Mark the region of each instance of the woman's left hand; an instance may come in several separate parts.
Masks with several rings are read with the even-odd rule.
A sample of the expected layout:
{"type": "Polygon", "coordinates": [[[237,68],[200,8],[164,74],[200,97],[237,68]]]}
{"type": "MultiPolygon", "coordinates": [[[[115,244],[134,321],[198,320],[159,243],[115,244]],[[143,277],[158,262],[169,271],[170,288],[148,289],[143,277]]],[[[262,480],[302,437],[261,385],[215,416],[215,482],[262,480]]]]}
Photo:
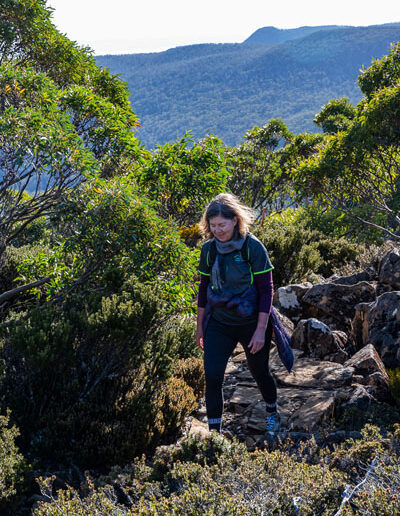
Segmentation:
{"type": "Polygon", "coordinates": [[[248,346],[250,350],[250,353],[254,354],[258,352],[264,346],[265,338],[265,329],[259,329],[257,328],[254,333],[250,342],[248,346]]]}

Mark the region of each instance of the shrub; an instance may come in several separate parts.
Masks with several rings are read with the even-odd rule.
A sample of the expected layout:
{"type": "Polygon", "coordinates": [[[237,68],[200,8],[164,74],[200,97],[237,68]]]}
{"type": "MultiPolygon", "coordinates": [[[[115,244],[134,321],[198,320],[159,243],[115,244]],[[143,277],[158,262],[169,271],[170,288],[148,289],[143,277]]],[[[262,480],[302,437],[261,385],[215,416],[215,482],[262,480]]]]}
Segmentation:
{"type": "Polygon", "coordinates": [[[283,214],[267,219],[263,227],[258,225],[253,229],[254,234],[264,243],[270,255],[274,268],[274,283],[279,286],[306,280],[316,280],[320,274],[327,278],[338,268],[355,261],[365,248],[361,245],[350,242],[343,238],[327,238],[322,232],[308,228],[300,216],[304,212],[300,208],[298,213],[294,210],[286,210],[283,214]]]}
{"type": "Polygon", "coordinates": [[[273,276],[276,287],[300,281],[304,281],[311,277],[312,274],[316,274],[319,268],[322,264],[322,259],[317,247],[317,243],[312,239],[312,232],[297,224],[284,224],[279,221],[268,219],[263,227],[256,226],[253,231],[255,235],[263,242],[267,249],[274,267],[273,276]]]}
{"type": "Polygon", "coordinates": [[[22,480],[22,476],[25,465],[23,457],[19,452],[15,442],[16,438],[20,435],[18,429],[14,426],[9,427],[10,415],[8,411],[6,416],[0,416],[0,508],[16,494],[16,488],[18,484],[22,480]]]}
{"type": "Polygon", "coordinates": [[[178,360],[175,366],[174,374],[179,378],[182,378],[186,384],[192,388],[195,396],[198,400],[200,398],[204,395],[205,383],[205,376],[203,364],[203,360],[199,358],[195,357],[186,358],[178,360]]]}
{"type": "Polygon", "coordinates": [[[137,454],[155,447],[163,439],[170,439],[194,404],[193,390],[180,379],[171,379],[174,363],[179,357],[179,334],[175,330],[179,323],[176,318],[172,319],[158,287],[143,284],[133,277],[124,283],[119,293],[106,296],[101,292],[93,292],[81,298],[74,297],[60,306],[50,305],[33,309],[27,314],[16,314],[8,326],[2,328],[6,341],[3,353],[5,372],[0,391],[13,410],[13,415],[21,430],[24,445],[40,456],[64,461],[71,459],[80,465],[102,467],[127,461],[137,454]]]}

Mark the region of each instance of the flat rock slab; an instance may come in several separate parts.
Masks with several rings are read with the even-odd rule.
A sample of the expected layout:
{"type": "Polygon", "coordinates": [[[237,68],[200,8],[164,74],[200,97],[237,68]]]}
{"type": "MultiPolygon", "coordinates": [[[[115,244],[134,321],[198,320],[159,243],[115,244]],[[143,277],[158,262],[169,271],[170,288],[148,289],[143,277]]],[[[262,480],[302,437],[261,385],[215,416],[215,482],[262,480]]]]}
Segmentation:
{"type": "MultiPolygon", "coordinates": [[[[288,431],[293,431],[308,432],[316,430],[321,423],[331,418],[334,411],[336,398],[334,392],[321,390],[313,390],[312,393],[306,390],[291,388],[282,388],[278,390],[278,408],[281,418],[281,425],[283,430],[288,431]]],[[[265,431],[265,405],[263,401],[257,401],[249,406],[245,413],[248,417],[247,428],[253,433],[261,433],[265,431]]]]}
{"type": "Polygon", "coordinates": [[[322,389],[333,390],[343,386],[350,385],[352,381],[352,376],[354,372],[354,368],[350,366],[345,366],[335,362],[323,361],[316,359],[303,357],[301,351],[297,350],[293,350],[295,361],[292,372],[289,374],[282,364],[275,348],[272,348],[270,356],[270,369],[274,376],[278,385],[289,387],[298,387],[304,389],[322,389]]]}

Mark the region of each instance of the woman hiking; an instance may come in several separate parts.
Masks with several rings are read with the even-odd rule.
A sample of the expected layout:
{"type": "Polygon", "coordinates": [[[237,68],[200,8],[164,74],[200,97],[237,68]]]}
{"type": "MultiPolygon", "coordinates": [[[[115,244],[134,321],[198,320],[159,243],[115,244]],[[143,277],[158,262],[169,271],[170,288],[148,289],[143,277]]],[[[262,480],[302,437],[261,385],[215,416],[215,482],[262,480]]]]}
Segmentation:
{"type": "Polygon", "coordinates": [[[255,217],[252,209],[242,204],[235,195],[224,193],[214,198],[205,209],[200,224],[202,235],[208,238],[201,250],[199,269],[201,276],[199,288],[196,340],[198,345],[204,350],[204,363],[206,383],[206,405],[209,429],[220,432],[223,409],[223,399],[222,386],[227,362],[238,342],[243,345],[249,368],[259,388],[266,405],[266,432],[272,435],[280,429],[280,416],[277,410],[277,388],[268,366],[273,324],[271,313],[273,292],[272,265],[264,246],[248,229],[255,217]]]}

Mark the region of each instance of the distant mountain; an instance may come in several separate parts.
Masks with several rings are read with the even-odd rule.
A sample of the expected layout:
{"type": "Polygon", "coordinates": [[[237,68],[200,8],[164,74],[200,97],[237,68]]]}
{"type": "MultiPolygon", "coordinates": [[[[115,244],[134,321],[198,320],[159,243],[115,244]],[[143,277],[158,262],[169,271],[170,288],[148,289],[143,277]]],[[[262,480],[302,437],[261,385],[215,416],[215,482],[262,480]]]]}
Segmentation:
{"type": "Polygon", "coordinates": [[[331,25],[327,26],[313,26],[315,27],[306,26],[293,29],[278,29],[272,26],[260,28],[244,41],[244,43],[259,43],[276,44],[295,39],[302,38],[320,30],[323,30],[339,28],[347,28],[347,26],[340,26],[331,25]]]}
{"type": "Polygon", "coordinates": [[[149,147],[171,141],[190,129],[197,139],[208,133],[216,134],[230,145],[238,143],[244,133],[255,125],[264,125],[270,118],[281,117],[292,131],[317,131],[312,120],[321,107],[331,99],[346,96],[355,104],[361,99],[361,93],[356,85],[361,66],[368,67],[373,58],[379,58],[390,51],[390,44],[400,40],[400,23],[367,27],[320,27],[308,34],[292,39],[292,34],[304,34],[305,27],[289,30],[286,41],[274,44],[270,36],[263,42],[232,44],[208,44],[179,47],[159,53],[97,56],[98,65],[109,67],[112,73],[118,73],[129,85],[134,112],[138,113],[142,126],[137,136],[149,147]]]}

